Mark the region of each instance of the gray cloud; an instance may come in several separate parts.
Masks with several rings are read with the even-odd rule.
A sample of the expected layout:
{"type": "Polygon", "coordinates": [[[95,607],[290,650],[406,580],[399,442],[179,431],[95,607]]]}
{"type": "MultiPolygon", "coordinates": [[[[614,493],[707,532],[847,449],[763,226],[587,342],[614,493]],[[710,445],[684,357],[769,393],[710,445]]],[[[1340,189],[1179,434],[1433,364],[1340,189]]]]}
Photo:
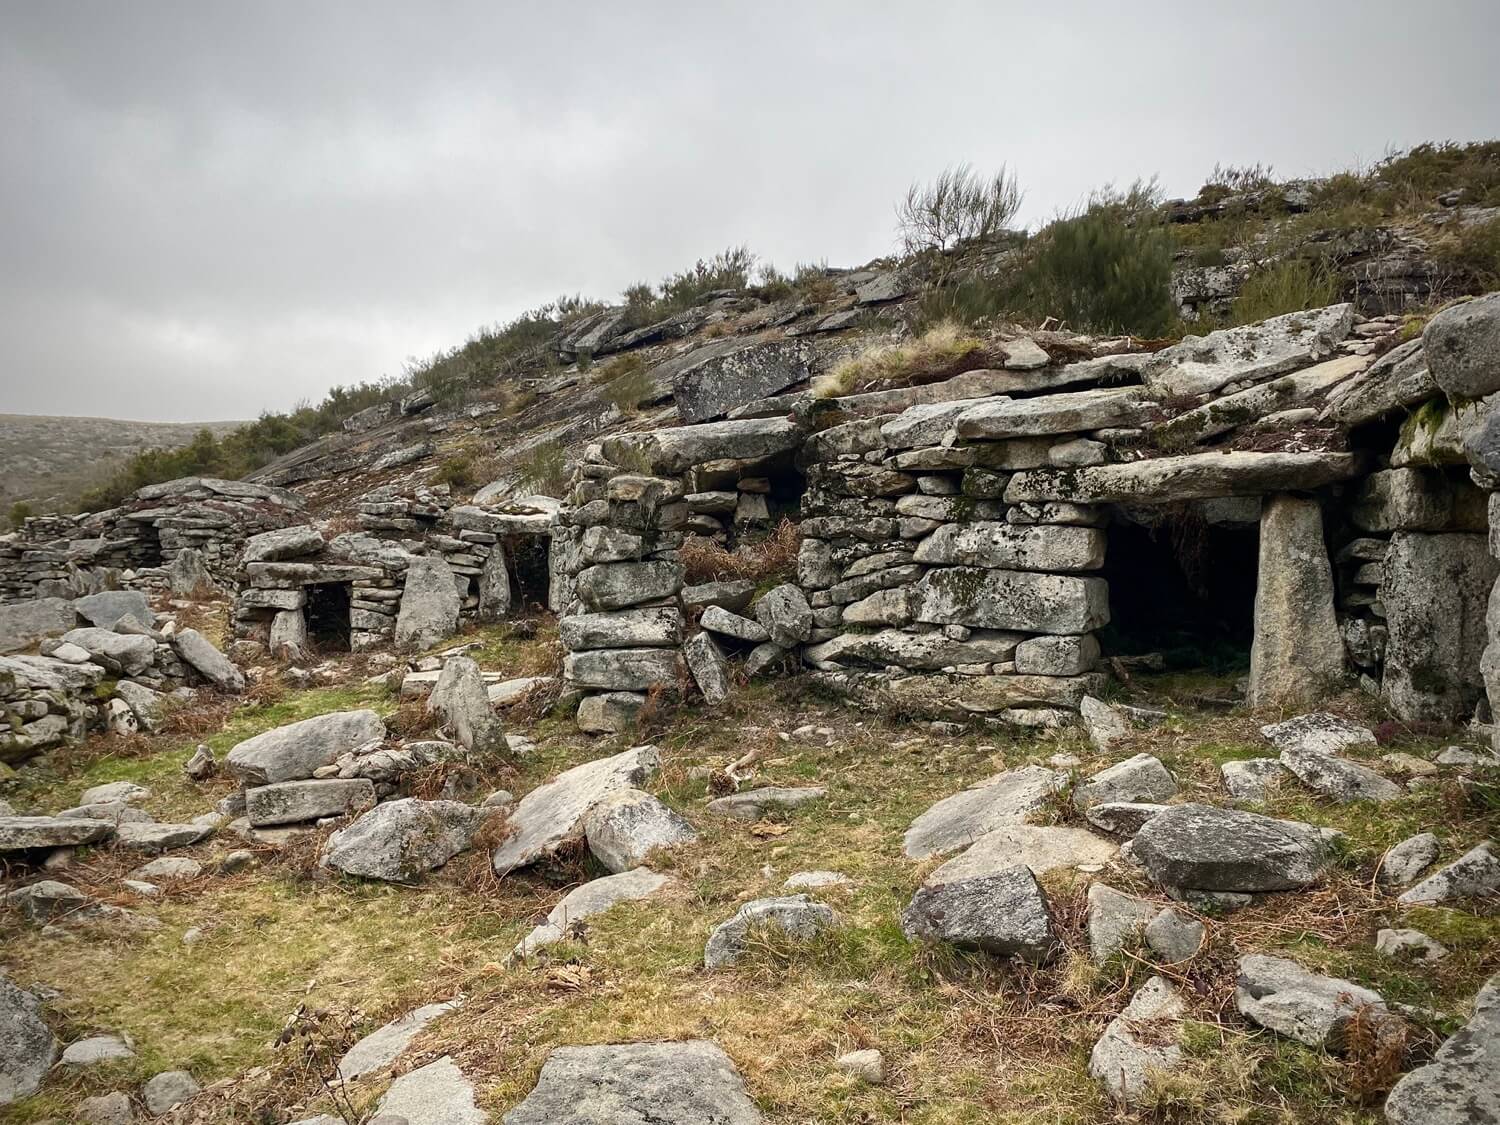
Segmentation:
{"type": "Polygon", "coordinates": [[[1202,3],[1014,3],[508,4],[0,2],[0,410],[173,420],[247,417],[350,382],[397,373],[405,356],[427,353],[566,291],[607,297],[740,241],[785,268],[806,259],[853,265],[894,249],[892,205],[908,183],[959,160],[1014,167],[1027,191],[1024,218],[1034,224],[1102,183],[1158,174],[1169,193],[1191,194],[1214,163],[1270,162],[1289,175],[1377,160],[1391,145],[1500,135],[1500,102],[1489,61],[1500,19],[1486,0],[1437,2],[1420,13],[1391,1],[1240,5],[1219,15],[1202,3]]]}

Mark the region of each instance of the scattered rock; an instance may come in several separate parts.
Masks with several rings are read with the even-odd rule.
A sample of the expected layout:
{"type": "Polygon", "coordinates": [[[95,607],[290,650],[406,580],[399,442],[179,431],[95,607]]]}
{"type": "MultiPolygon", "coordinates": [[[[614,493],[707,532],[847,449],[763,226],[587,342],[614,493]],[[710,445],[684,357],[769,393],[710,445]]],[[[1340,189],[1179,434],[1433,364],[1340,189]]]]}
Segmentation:
{"type": "Polygon", "coordinates": [[[1267,799],[1269,786],[1284,773],[1284,768],[1279,760],[1271,758],[1254,758],[1223,763],[1219,769],[1227,792],[1234,800],[1253,803],[1262,803],[1267,799]]]}
{"type": "Polygon", "coordinates": [[[469,847],[475,832],[489,814],[460,802],[406,798],[379,804],[327,839],[321,861],[348,874],[404,884],[416,883],[427,872],[438,867],[469,847]]]}
{"type": "Polygon", "coordinates": [[[794,939],[807,940],[838,923],[833,910],[803,894],[755,900],[742,906],[733,917],[718,925],[711,934],[704,951],[704,961],[706,969],[713,970],[733,965],[744,955],[751,932],[759,928],[778,928],[794,939]]]}
{"type": "Polygon", "coordinates": [[[0,816],[0,852],[69,847],[98,842],[114,834],[117,825],[112,821],[83,818],[36,816],[0,816]]]}
{"type": "Polygon", "coordinates": [[[436,1018],[460,1006],[458,1000],[425,1005],[405,1014],[360,1039],[343,1055],[338,1064],[338,1076],[347,1082],[385,1069],[398,1059],[420,1031],[436,1018]]]}
{"type": "Polygon", "coordinates": [[[1142,986],[1119,1016],[1108,1025],[1092,1050],[1089,1063],[1089,1074],[1100,1082],[1114,1100],[1128,1104],[1137,1103],[1148,1091],[1152,1076],[1170,1073],[1181,1065],[1183,1055],[1179,1040],[1186,1009],[1179,993],[1161,976],[1152,976],[1142,986]]]}
{"type": "Polygon", "coordinates": [[[74,1110],[80,1125],[133,1125],[138,1120],[128,1095],[119,1091],[108,1094],[84,1098],[76,1106],[74,1110]]]}
{"type": "Polygon", "coordinates": [[[228,768],[246,785],[260,785],[311,778],[317,768],[336,762],[339,757],[368,743],[384,740],[386,732],[384,723],[375,711],[366,709],[325,714],[276,728],[241,742],[231,749],[227,759],[228,768]]]}
{"type": "Polygon", "coordinates": [[[1427,832],[1415,835],[1393,846],[1384,856],[1377,877],[1382,884],[1388,887],[1405,887],[1415,882],[1420,875],[1437,857],[1440,851],[1440,842],[1435,834],[1427,832]]]}
{"type": "Polygon", "coordinates": [[[150,789],[128,781],[117,781],[92,787],[80,795],[79,805],[113,802],[121,802],[128,803],[148,799],[151,795],[150,789]]]}
{"type": "Polygon", "coordinates": [[[1087,927],[1091,958],[1100,964],[1126,945],[1131,936],[1142,931],[1162,910],[1157,904],[1124,893],[1101,883],[1095,883],[1088,888],[1087,927]]]}
{"type": "Polygon", "coordinates": [[[176,1106],[193,1099],[200,1091],[200,1086],[187,1071],[168,1071],[158,1074],[146,1082],[142,1089],[142,1098],[147,1109],[153,1116],[161,1116],[176,1106]]]}
{"type": "Polygon", "coordinates": [[[565,940],[577,923],[595,914],[601,913],[622,902],[644,899],[675,882],[669,877],[638,867],[627,871],[589,881],[569,892],[552,909],[543,923],[532,930],[512,951],[512,957],[519,958],[527,956],[545,946],[565,940]]]}
{"type": "Polygon", "coordinates": [[[1280,752],[1295,751],[1334,755],[1353,747],[1376,744],[1374,733],[1365,727],[1326,712],[1317,712],[1297,716],[1282,722],[1261,727],[1261,732],[1280,752]]]}
{"type": "Polygon", "coordinates": [[[132,872],[132,878],[149,881],[163,881],[196,878],[202,873],[202,864],[197,860],[187,857],[162,857],[149,862],[132,872]]]}
{"type": "Polygon", "coordinates": [[[789,810],[822,798],[826,795],[826,789],[819,787],[764,787],[749,790],[713,800],[707,805],[708,812],[747,821],[759,821],[772,810],[789,810]]]}
{"type": "Polygon", "coordinates": [[[1175,964],[1192,959],[1202,947],[1207,930],[1203,923],[1169,907],[1161,910],[1147,925],[1143,933],[1147,945],[1168,964],[1175,964]]]}
{"type": "Polygon", "coordinates": [[[242,692],[246,685],[245,678],[238,668],[206,638],[195,629],[184,628],[176,631],[172,636],[172,644],[183,661],[195,669],[220,690],[232,693],[242,692]]]}
{"type": "Polygon", "coordinates": [[[1133,837],[1147,821],[1169,807],[1163,804],[1144,802],[1106,802],[1092,806],[1085,810],[1085,817],[1094,826],[1115,835],[1133,837]]]}
{"type": "Polygon", "coordinates": [[[1322,752],[1302,749],[1286,749],[1281,753],[1280,762],[1309,788],[1330,799],[1340,803],[1361,800],[1381,802],[1397,799],[1405,794],[1402,788],[1369,768],[1322,752]]]}
{"type": "Polygon", "coordinates": [[[1388,1125],[1473,1125],[1500,1120],[1500,977],[1492,977],[1475,999],[1474,1011],[1468,1023],[1439,1048],[1431,1062],[1404,1076],[1391,1091],[1384,1108],[1388,1125]]]}
{"type": "Polygon", "coordinates": [[[1132,855],[1160,885],[1210,891],[1259,892],[1296,889],[1313,883],[1331,858],[1323,831],[1300,822],[1273,819],[1249,812],[1197,804],[1175,805],[1148,821],[1132,841],[1132,855]]]}
{"type": "Polygon", "coordinates": [[[722,651],[708,632],[698,632],[683,646],[683,655],[688,668],[706,703],[717,706],[728,698],[731,682],[729,665],[722,651]]]}
{"type": "Polygon", "coordinates": [[[653,796],[637,789],[624,789],[611,793],[593,807],[584,818],[583,825],[590,851],[607,870],[618,873],[641,866],[652,852],[659,848],[670,848],[696,840],[698,834],[687,821],[653,796]]]}
{"type": "Polygon", "coordinates": [[[690,1041],[556,1048],[549,1054],[533,1092],[503,1118],[504,1125],[712,1125],[761,1125],[762,1117],[729,1057],[712,1041],[690,1041]]]}
{"type": "Polygon", "coordinates": [[[43,1006],[40,999],[0,976],[0,1106],[24,1099],[37,1091],[58,1054],[56,1039],[42,1017],[43,1006]]]}
{"type": "Polygon", "coordinates": [[[583,835],[583,821],[591,809],[615,791],[642,785],[661,768],[657,748],[642,745],[613,756],[576,766],[527,794],[516,804],[507,821],[512,833],[492,851],[492,865],[497,875],[504,875],[517,868],[542,860],[583,835]]]}
{"type": "Polygon", "coordinates": [[[1171,774],[1159,759],[1143,753],[1116,764],[1088,778],[1073,789],[1073,801],[1076,808],[1084,812],[1094,805],[1109,802],[1161,802],[1177,793],[1177,785],[1171,774]]]}
{"type": "Polygon", "coordinates": [[[1131,735],[1129,723],[1121,712],[1093,696],[1085,695],[1080,703],[1080,713],[1092,743],[1102,753],[1110,753],[1113,747],[1131,735]]]}
{"type": "Polygon", "coordinates": [[[211,749],[206,745],[200,744],[192,755],[183,766],[184,773],[191,779],[195,781],[204,781],[214,776],[217,770],[217,761],[211,749]]]}
{"type": "Polygon", "coordinates": [[[998,827],[983,835],[966,850],[937,868],[927,880],[936,884],[947,883],[998,873],[1017,864],[1026,865],[1036,877],[1057,869],[1101,866],[1112,860],[1118,850],[1117,845],[1081,828],[1018,825],[998,827]]]}
{"type": "Polygon", "coordinates": [[[1397,901],[1405,906],[1444,902],[1460,898],[1477,898],[1500,894],[1500,856],[1496,855],[1492,844],[1488,841],[1477,846],[1454,862],[1436,872],[1400,895],[1397,901]]]}
{"type": "Polygon", "coordinates": [[[937,881],[937,871],[920,887],[901,917],[903,929],[909,938],[941,941],[1002,956],[1013,956],[1035,962],[1045,961],[1055,949],[1056,937],[1047,900],[1030,869],[1021,864],[995,872],[948,882],[937,881]]]}
{"type": "Polygon", "coordinates": [[[246,791],[246,814],[252,826],[259,828],[352,815],[375,806],[376,796],[373,782],[364,778],[351,779],[305,780],[284,782],[251,788],[246,791]]]}
{"type": "Polygon", "coordinates": [[[506,751],[504,726],[492,709],[482,673],[475,661],[465,656],[453,656],[446,661],[426,705],[427,713],[437,715],[446,730],[450,730],[459,743],[477,755],[492,755],[506,751]]]}
{"type": "Polygon", "coordinates": [[[903,850],[908,858],[921,859],[966,847],[987,832],[1006,825],[1023,824],[1048,806],[1053,796],[1066,783],[1066,775],[1038,766],[1028,766],[996,775],[936,803],[913,822],[904,837],[903,850]]]}
{"type": "Polygon", "coordinates": [[[1385,1003],[1381,995],[1345,979],[1317,975],[1288,959],[1251,953],[1240,959],[1235,1003],[1241,1014],[1255,1023],[1312,1047],[1340,1047],[1347,1024],[1365,1009],[1374,1008],[1385,1014],[1385,1003]]]}
{"type": "Polygon", "coordinates": [[[870,1085],[880,1085],[884,1079],[884,1056],[878,1049],[861,1049],[844,1054],[835,1059],[835,1065],[837,1069],[870,1085]]]}
{"type": "Polygon", "coordinates": [[[753,608],[758,622],[767,630],[772,641],[785,649],[804,643],[809,639],[814,623],[813,612],[800,588],[792,583],[786,583],[770,590],[756,601],[753,608]]]}
{"type": "Polygon", "coordinates": [[[817,889],[850,884],[851,880],[841,873],[832,871],[808,871],[795,873],[787,878],[783,885],[785,889],[794,890],[817,889]]]}
{"type": "Polygon", "coordinates": [[[136,1057],[135,1053],[122,1038],[112,1035],[98,1035],[73,1042],[63,1051],[60,1061],[62,1065],[74,1067],[85,1067],[111,1061],[136,1057]]]}
{"type": "Polygon", "coordinates": [[[1450,949],[1418,930],[1382,928],[1377,932],[1375,947],[1377,952],[1389,957],[1422,962],[1435,962],[1447,956],[1450,949]]]}

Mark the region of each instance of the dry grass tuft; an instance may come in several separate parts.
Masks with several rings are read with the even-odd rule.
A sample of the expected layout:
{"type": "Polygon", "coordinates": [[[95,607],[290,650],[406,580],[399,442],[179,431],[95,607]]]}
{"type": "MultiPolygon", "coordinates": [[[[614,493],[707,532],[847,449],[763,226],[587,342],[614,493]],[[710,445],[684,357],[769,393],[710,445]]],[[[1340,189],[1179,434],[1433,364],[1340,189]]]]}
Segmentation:
{"type": "Polygon", "coordinates": [[[732,552],[711,539],[694,536],[687,538],[680,551],[680,559],[684,567],[686,580],[691,583],[737,579],[747,579],[758,584],[775,579],[788,579],[795,574],[801,539],[800,527],[789,519],[783,518],[764,540],[754,543],[741,543],[732,552]]]}
{"type": "Polygon", "coordinates": [[[811,383],[813,396],[820,398],[834,398],[869,390],[934,382],[986,365],[992,359],[982,340],[970,333],[955,321],[944,320],[914,339],[895,344],[877,344],[839,363],[827,374],[815,377],[811,383]]]}

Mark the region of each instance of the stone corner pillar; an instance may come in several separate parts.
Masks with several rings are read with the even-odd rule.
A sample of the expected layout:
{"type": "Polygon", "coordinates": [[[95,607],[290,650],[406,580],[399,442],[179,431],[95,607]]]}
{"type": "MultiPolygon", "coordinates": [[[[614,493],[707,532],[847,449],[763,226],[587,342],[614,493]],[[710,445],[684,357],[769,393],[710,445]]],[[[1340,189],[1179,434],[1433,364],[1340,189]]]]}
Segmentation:
{"type": "Polygon", "coordinates": [[[1345,676],[1345,650],[1336,619],[1332,570],[1324,541],[1321,505],[1316,499],[1279,495],[1267,499],[1260,520],[1259,562],[1248,700],[1253,709],[1310,706],[1340,687],[1345,676]]]}

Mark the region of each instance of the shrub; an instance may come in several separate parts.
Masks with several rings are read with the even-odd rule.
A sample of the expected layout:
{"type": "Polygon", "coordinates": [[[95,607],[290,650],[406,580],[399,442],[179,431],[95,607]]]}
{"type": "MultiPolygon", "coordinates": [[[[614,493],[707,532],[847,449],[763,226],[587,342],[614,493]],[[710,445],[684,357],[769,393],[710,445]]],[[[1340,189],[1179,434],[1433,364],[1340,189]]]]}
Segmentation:
{"type": "Polygon", "coordinates": [[[458,491],[471,490],[479,484],[474,456],[469,450],[461,450],[445,456],[439,464],[435,474],[435,479],[438,483],[445,484],[458,491]]]}
{"type": "Polygon", "coordinates": [[[1100,332],[1122,332],[1151,337],[1165,334],[1174,319],[1175,307],[1171,295],[1172,245],[1155,212],[1155,185],[1138,183],[1124,193],[1107,191],[1094,199],[1083,213],[1057,220],[1031,240],[1027,259],[1016,280],[1012,307],[1037,319],[1055,317],[1077,329],[1100,332]]]}
{"type": "Polygon", "coordinates": [[[685,579],[690,583],[738,579],[747,579],[758,584],[772,580],[782,580],[794,577],[801,543],[800,527],[784,517],[764,540],[753,543],[740,543],[732,552],[714,540],[697,536],[688,536],[680,550],[680,560],[684,567],[685,579]]]}
{"type": "Polygon", "coordinates": [[[1288,313],[1327,306],[1338,300],[1339,286],[1337,279],[1324,263],[1305,259],[1292,259],[1263,267],[1252,273],[1231,306],[1231,323],[1235,325],[1250,324],[1288,313]]]}
{"type": "Polygon", "coordinates": [[[32,505],[25,501],[17,501],[10,507],[8,515],[9,524],[12,529],[20,529],[25,520],[35,515],[32,505]]]}
{"type": "Polygon", "coordinates": [[[1459,275],[1467,286],[1475,292],[1486,292],[1500,287],[1500,219],[1492,219],[1486,223],[1453,224],[1452,231],[1438,240],[1434,248],[1436,258],[1441,265],[1459,275]]]}
{"type": "Polygon", "coordinates": [[[994,235],[1005,229],[1019,211],[1022,195],[1015,178],[1004,166],[992,177],[982,178],[966,163],[945,170],[926,185],[913,183],[897,207],[898,231],[907,255],[949,251],[962,244],[994,235]]]}
{"type": "Polygon", "coordinates": [[[1216,163],[1198,194],[1199,202],[1216,202],[1229,196],[1263,190],[1275,185],[1271,166],[1258,164],[1247,166],[1228,166],[1216,163]]]}
{"type": "Polygon", "coordinates": [[[815,397],[831,398],[877,387],[907,385],[934,381],[983,365],[988,357],[982,340],[966,331],[956,322],[948,320],[936,325],[917,338],[897,344],[875,345],[839,363],[828,373],[812,379],[812,392],[815,397]]]}
{"type": "Polygon", "coordinates": [[[512,463],[518,485],[523,492],[561,498],[568,488],[568,470],[566,454],[562,446],[555,441],[539,444],[512,463]]]}
{"type": "Polygon", "coordinates": [[[654,385],[643,358],[637,353],[628,353],[614,358],[600,370],[599,380],[603,385],[603,397],[627,415],[633,415],[639,411],[641,401],[649,395],[654,385]]]}

